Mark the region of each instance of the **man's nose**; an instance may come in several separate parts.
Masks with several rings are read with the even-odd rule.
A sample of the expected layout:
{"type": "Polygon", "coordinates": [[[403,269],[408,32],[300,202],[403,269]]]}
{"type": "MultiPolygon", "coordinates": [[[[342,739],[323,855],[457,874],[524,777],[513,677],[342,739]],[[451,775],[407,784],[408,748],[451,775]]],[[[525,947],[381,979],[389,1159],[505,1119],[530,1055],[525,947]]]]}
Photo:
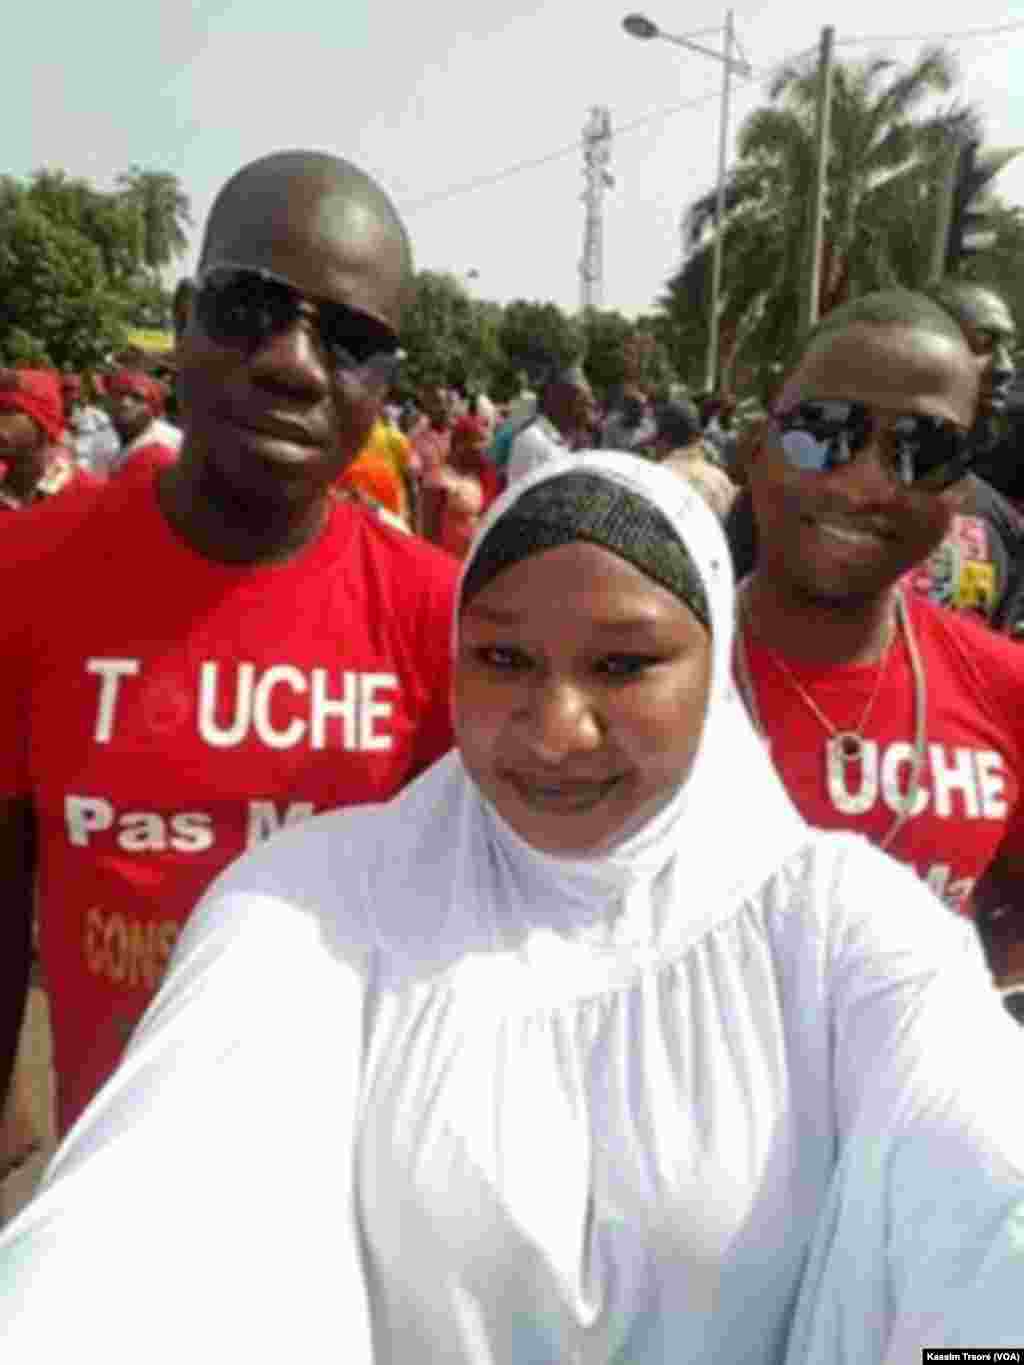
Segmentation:
{"type": "Polygon", "coordinates": [[[278,387],[315,398],[324,396],[329,391],[329,375],[326,360],[321,350],[314,320],[301,314],[265,340],[251,358],[250,371],[255,382],[271,387],[278,387]]]}
{"type": "Polygon", "coordinates": [[[1012,354],[1007,343],[1001,342],[996,347],[993,352],[991,371],[993,383],[1006,383],[1013,377],[1015,370],[1012,354]]]}
{"type": "Polygon", "coordinates": [[[894,456],[888,446],[885,434],[875,432],[852,460],[833,471],[829,479],[829,492],[839,494],[852,511],[890,502],[900,491],[899,473],[894,462],[894,456]]]}

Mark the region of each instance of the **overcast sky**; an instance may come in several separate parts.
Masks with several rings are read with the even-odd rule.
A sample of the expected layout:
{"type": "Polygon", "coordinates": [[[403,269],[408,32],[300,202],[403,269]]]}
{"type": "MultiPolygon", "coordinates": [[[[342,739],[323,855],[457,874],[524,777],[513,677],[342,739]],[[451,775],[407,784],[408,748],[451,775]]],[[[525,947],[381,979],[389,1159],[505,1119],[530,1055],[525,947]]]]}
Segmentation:
{"type": "MultiPolygon", "coordinates": [[[[611,168],[616,183],[605,199],[604,304],[633,314],[650,309],[678,261],[680,209],[715,180],[720,65],[661,41],[640,42],[623,33],[620,19],[636,0],[456,0],[180,0],[95,0],[90,6],[18,6],[0,96],[8,172],[23,177],[40,166],[61,167],[107,188],[131,163],[176,172],[192,200],[197,229],[222,181],[247,161],[274,149],[303,146],[327,149],[354,160],[382,180],[406,215],[420,266],[475,276],[468,286],[481,297],[553,299],[568,310],[578,307],[583,222],[581,133],[591,105],[607,105],[615,129],[611,168]],[[478,182],[566,149],[566,154],[490,185],[478,182]]],[[[841,0],[811,19],[802,6],[749,0],[736,6],[736,30],[759,77],[735,89],[732,132],[764,97],[767,74],[785,57],[817,44],[821,23],[834,24],[844,59],[880,52],[906,63],[923,47],[922,39],[1017,24],[1017,30],[948,39],[962,66],[961,95],[981,108],[992,144],[1024,143],[1024,4],[982,0],[966,5],[943,0],[841,0]]],[[[666,31],[685,35],[722,25],[724,10],[708,0],[686,6],[653,0],[646,12],[666,31]]],[[[999,188],[1012,202],[1024,203],[1024,155],[1001,176],[999,188]]]]}

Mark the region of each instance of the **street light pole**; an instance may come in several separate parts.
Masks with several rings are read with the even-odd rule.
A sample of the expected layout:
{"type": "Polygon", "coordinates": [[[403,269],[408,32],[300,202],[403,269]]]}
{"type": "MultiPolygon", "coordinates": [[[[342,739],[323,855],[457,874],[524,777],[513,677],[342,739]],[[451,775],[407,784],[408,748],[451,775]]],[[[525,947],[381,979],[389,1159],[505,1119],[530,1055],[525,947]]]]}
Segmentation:
{"type": "Polygon", "coordinates": [[[725,18],[722,89],[719,129],[718,175],[716,197],[715,234],[713,248],[711,296],[708,342],[705,376],[705,389],[710,394],[716,391],[719,364],[720,299],[721,295],[725,217],[725,201],[732,66],[733,26],[733,10],[728,10],[725,18]]]}
{"type": "Polygon", "coordinates": [[[732,56],[735,43],[734,16],[731,8],[725,15],[723,52],[719,52],[694,42],[688,37],[663,33],[655,23],[642,14],[630,14],[622,21],[624,29],[632,36],[642,39],[661,38],[678,45],[714,58],[724,64],[719,129],[718,175],[716,193],[715,236],[713,246],[711,298],[705,378],[705,387],[709,393],[715,391],[718,375],[719,343],[725,207],[727,174],[728,135],[731,95],[731,80],[734,73],[749,77],[751,69],[748,63],[732,56]]]}

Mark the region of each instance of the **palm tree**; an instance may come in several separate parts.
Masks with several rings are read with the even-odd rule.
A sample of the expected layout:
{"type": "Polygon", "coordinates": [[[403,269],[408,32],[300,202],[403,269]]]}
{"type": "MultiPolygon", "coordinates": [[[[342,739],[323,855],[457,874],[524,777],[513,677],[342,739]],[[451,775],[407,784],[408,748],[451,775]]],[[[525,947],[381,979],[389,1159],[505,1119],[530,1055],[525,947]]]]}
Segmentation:
{"type": "MultiPolygon", "coordinates": [[[[834,66],[825,232],[819,310],[822,315],[852,295],[898,283],[913,287],[926,282],[940,163],[950,136],[977,128],[972,111],[954,106],[916,118],[925,100],[949,93],[957,76],[953,57],[942,48],[930,48],[905,70],[885,57],[834,66]]],[[[813,62],[782,68],[770,86],[771,104],[756,110],[744,123],[738,139],[739,160],[728,181],[724,247],[724,292],[721,321],[723,374],[729,374],[741,346],[760,354],[767,364],[788,358],[797,337],[813,188],[817,69],[813,62]]],[[[685,309],[698,313],[706,330],[711,250],[706,238],[715,218],[715,194],[709,193],[690,206],[683,224],[690,255],[670,282],[661,306],[677,316],[685,309]]]]}
{"type": "Polygon", "coordinates": [[[188,240],[185,229],[192,226],[189,199],[176,176],[169,172],[145,170],[133,165],[130,171],[117,178],[123,198],[137,212],[141,242],[141,258],[148,269],[158,278],[160,271],[187,250],[188,240]]]}

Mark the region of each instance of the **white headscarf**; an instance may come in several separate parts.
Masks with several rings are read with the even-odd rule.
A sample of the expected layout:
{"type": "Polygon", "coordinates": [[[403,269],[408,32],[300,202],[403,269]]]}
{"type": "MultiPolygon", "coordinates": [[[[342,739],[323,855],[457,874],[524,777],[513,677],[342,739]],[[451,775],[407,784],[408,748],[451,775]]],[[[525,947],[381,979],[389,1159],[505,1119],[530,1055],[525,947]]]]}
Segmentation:
{"type": "Polygon", "coordinates": [[[600,850],[577,858],[547,854],[526,843],[473,786],[477,815],[463,833],[488,844],[488,865],[503,864],[512,877],[503,879],[505,894],[497,894],[499,919],[513,908],[505,903],[509,882],[546,899],[629,903],[629,936],[664,946],[677,929],[688,942],[762,884],[807,838],[808,828],[791,803],[734,687],[731,665],[735,614],[735,590],[728,548],[718,521],[699,494],[670,472],[637,457],[612,451],[588,451],[558,456],[508,489],[493,505],[481,523],[460,577],[452,644],[457,650],[459,609],[467,573],[490,530],[534,487],[570,472],[597,475],[653,504],[667,519],[689,553],[702,579],[711,617],[712,663],[705,727],[689,774],[668,797],[640,814],[600,850]]]}

